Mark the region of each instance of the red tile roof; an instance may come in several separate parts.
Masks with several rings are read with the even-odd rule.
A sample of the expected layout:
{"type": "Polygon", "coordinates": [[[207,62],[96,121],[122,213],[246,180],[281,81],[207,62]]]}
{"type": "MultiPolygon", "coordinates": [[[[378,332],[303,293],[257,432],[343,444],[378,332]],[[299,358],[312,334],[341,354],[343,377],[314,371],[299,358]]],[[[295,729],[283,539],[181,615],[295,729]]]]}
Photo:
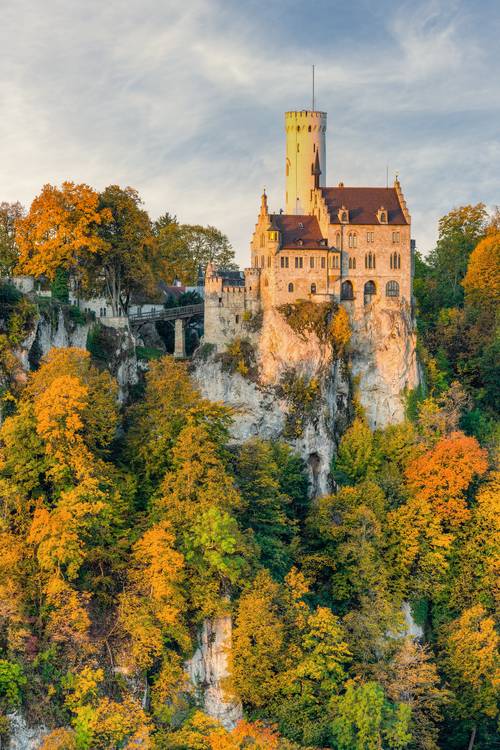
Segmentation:
{"type": "Polygon", "coordinates": [[[322,246],[323,238],[316,216],[304,215],[273,214],[270,218],[274,226],[281,231],[282,235],[281,248],[294,249],[300,247],[306,249],[316,249],[322,246]]]}
{"type": "Polygon", "coordinates": [[[339,225],[338,212],[343,205],[349,210],[349,224],[379,224],[377,217],[377,211],[383,206],[388,212],[388,225],[405,225],[407,222],[401,209],[395,188],[365,187],[332,187],[321,189],[329,210],[331,223],[339,225]]]}

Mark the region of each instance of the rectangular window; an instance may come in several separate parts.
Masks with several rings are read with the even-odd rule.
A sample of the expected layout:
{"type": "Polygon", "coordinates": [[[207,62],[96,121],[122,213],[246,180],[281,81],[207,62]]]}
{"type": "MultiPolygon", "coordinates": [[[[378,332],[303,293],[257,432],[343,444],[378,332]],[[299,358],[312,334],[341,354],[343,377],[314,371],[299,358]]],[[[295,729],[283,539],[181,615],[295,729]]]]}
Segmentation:
{"type": "Polygon", "coordinates": [[[395,232],[392,233],[393,243],[399,243],[400,241],[400,232],[393,231],[395,232]]]}
{"type": "Polygon", "coordinates": [[[321,268],[324,269],[326,268],[326,260],[324,256],[322,257],[321,258],[321,268]]]}
{"type": "Polygon", "coordinates": [[[369,231],[368,233],[367,231],[367,243],[373,243],[374,241],[374,233],[373,231],[369,231]]]}
{"type": "Polygon", "coordinates": [[[334,255],[333,258],[333,267],[334,269],[338,269],[339,267],[339,257],[338,255],[334,255]]]}
{"type": "Polygon", "coordinates": [[[310,257],[310,268],[313,269],[314,269],[314,257],[310,257]]]}
{"type": "Polygon", "coordinates": [[[296,256],[295,259],[295,267],[296,269],[300,269],[303,268],[303,258],[301,257],[296,256]]]}
{"type": "Polygon", "coordinates": [[[280,261],[281,268],[288,268],[289,266],[289,261],[288,256],[281,256],[280,261]]]}

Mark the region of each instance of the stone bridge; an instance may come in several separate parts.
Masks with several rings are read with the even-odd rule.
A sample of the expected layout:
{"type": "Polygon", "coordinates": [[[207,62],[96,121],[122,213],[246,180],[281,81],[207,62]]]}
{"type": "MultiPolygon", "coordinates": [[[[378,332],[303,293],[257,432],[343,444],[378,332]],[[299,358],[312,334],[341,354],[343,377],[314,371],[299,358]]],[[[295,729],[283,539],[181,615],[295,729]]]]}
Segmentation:
{"type": "Polygon", "coordinates": [[[204,303],[199,304],[168,308],[163,307],[153,310],[135,313],[129,315],[129,323],[131,326],[136,325],[141,325],[146,322],[167,321],[174,324],[175,338],[174,357],[183,359],[186,355],[185,338],[185,328],[187,323],[194,318],[203,316],[204,312],[204,303]]]}

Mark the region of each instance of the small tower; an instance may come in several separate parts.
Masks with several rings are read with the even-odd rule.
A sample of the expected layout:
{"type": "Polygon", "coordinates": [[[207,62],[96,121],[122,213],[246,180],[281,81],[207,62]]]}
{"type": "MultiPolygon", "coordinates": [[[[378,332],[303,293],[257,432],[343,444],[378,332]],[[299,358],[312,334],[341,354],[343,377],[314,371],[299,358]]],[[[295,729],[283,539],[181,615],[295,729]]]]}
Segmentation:
{"type": "Polygon", "coordinates": [[[324,187],[326,183],[326,134],[327,114],[323,112],[305,110],[301,111],[290,111],[285,114],[286,146],[286,214],[303,215],[311,213],[311,206],[312,190],[316,187],[324,187]]]}

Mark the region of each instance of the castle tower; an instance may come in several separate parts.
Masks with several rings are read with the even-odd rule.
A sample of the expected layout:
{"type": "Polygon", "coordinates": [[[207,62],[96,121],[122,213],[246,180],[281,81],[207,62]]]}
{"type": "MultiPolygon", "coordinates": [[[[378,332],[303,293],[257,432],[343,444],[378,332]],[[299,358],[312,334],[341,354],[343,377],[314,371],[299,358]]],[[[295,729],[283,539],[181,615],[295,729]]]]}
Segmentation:
{"type": "Polygon", "coordinates": [[[327,114],[323,112],[303,110],[286,112],[285,117],[286,143],[286,214],[296,214],[303,215],[311,213],[311,203],[312,191],[315,186],[326,187],[326,132],[327,114]]]}

